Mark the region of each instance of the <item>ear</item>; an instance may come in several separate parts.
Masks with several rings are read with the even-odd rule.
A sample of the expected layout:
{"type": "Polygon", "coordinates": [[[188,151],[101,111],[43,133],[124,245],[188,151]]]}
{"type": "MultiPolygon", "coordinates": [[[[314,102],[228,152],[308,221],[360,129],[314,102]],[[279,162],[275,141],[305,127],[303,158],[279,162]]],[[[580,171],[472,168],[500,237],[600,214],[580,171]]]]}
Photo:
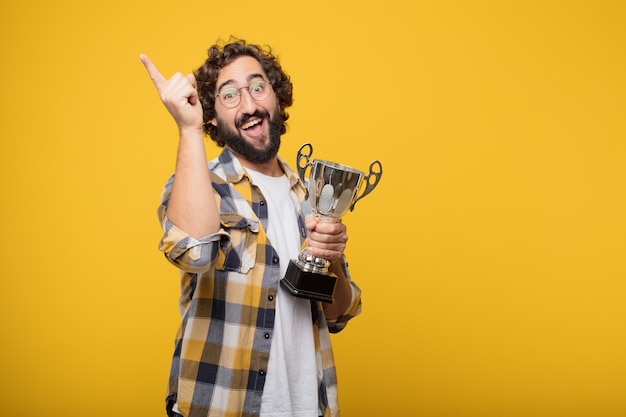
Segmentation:
{"type": "Polygon", "coordinates": [[[217,126],[217,122],[216,118],[214,118],[210,120],[210,124],[214,125],[212,126],[217,126]]]}

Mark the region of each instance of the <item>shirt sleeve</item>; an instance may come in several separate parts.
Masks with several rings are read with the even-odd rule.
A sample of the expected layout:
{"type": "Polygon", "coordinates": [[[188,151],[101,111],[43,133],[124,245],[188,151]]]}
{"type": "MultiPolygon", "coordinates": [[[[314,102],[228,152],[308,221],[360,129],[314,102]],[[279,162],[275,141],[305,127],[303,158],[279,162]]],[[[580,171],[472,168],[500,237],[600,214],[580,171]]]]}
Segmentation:
{"type": "Polygon", "coordinates": [[[159,248],[170,262],[185,272],[196,273],[201,273],[211,269],[217,258],[217,249],[220,241],[229,236],[222,228],[217,232],[198,239],[193,238],[175,225],[167,218],[167,206],[173,182],[172,176],[164,188],[161,198],[161,202],[158,211],[158,215],[161,226],[163,230],[163,236],[159,244],[159,248]]]}

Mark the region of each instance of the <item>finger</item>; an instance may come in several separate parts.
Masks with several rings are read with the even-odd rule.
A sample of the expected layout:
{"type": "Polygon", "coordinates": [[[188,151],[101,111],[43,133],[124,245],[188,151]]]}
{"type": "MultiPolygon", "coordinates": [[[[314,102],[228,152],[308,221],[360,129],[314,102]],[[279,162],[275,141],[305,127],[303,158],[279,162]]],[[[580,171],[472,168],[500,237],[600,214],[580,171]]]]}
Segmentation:
{"type": "Polygon", "coordinates": [[[140,59],[144,65],[151,79],[159,92],[164,88],[167,80],[163,77],[154,64],[150,59],[150,58],[143,54],[141,54],[140,59]]]}
{"type": "Polygon", "coordinates": [[[330,260],[337,260],[342,258],[344,253],[345,245],[341,246],[337,246],[321,245],[308,245],[307,249],[312,256],[324,258],[330,260]]]}
{"type": "Polygon", "coordinates": [[[344,224],[336,222],[325,222],[323,221],[316,224],[314,230],[320,234],[335,235],[344,234],[346,231],[346,227],[344,224]]]}
{"type": "Polygon", "coordinates": [[[321,233],[317,231],[309,232],[308,240],[315,242],[322,245],[345,245],[348,240],[347,234],[343,233],[334,234],[330,233],[321,233]]]}

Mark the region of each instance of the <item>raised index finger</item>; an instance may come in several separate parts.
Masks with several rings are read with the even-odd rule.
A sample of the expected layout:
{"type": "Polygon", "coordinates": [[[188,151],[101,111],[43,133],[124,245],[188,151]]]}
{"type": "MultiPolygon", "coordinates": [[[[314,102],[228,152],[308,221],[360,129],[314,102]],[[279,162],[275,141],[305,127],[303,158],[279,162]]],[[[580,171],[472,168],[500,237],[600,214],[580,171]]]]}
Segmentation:
{"type": "Polygon", "coordinates": [[[143,54],[142,53],[139,57],[146,69],[149,75],[157,89],[157,90],[161,91],[163,87],[164,87],[166,83],[166,79],[163,77],[149,57],[143,54]]]}

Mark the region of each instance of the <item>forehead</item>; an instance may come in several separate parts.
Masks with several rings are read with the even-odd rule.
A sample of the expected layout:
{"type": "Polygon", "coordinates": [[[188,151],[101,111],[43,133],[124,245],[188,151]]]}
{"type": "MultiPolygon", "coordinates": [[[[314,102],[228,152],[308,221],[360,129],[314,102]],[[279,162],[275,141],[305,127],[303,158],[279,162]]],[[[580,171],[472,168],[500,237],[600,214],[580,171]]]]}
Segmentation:
{"type": "Polygon", "coordinates": [[[262,68],[260,63],[254,58],[249,56],[241,56],[221,69],[217,79],[217,86],[233,83],[235,84],[244,85],[254,78],[259,77],[267,78],[267,76],[262,68]]]}

